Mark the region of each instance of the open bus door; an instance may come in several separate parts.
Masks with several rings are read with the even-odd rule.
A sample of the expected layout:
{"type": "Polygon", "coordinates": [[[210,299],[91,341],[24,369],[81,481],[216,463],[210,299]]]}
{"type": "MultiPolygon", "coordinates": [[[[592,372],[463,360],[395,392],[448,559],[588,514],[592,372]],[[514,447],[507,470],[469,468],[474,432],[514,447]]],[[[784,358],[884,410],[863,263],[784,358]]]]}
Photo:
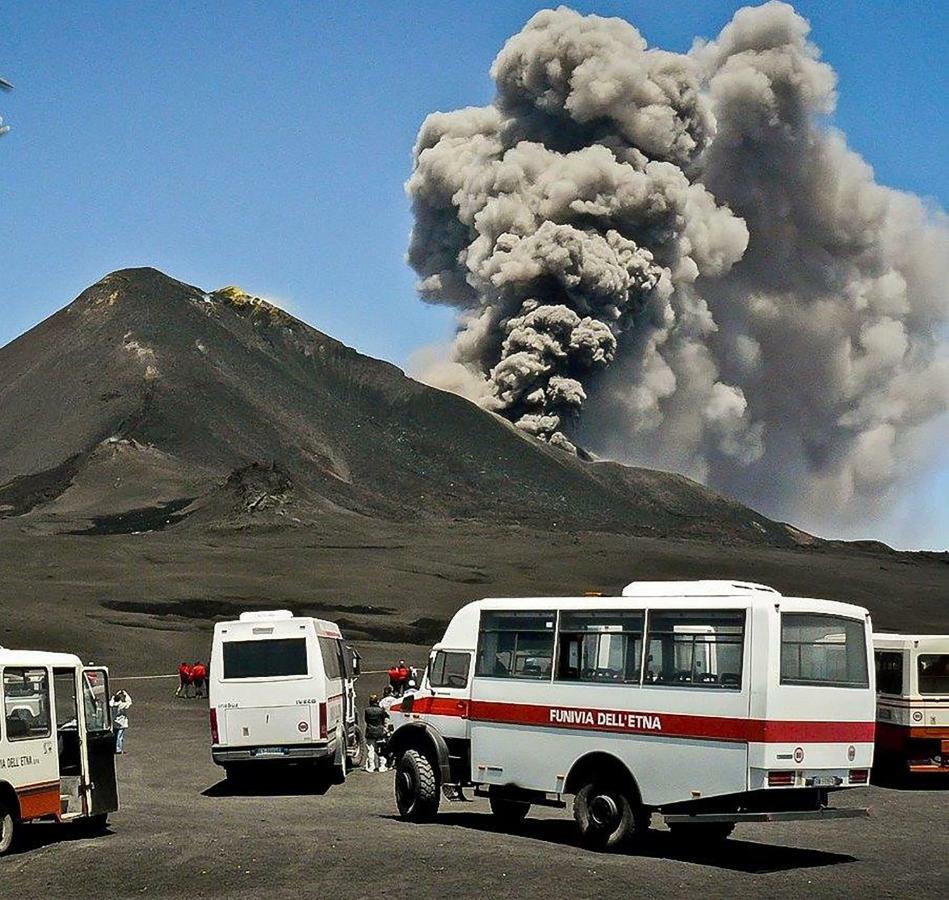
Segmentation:
{"type": "Polygon", "coordinates": [[[82,722],[83,757],[86,776],[86,814],[91,817],[104,817],[118,808],[115,760],[115,739],[112,726],[109,704],[110,695],[107,669],[99,667],[85,667],[82,672],[83,717],[82,722]]]}

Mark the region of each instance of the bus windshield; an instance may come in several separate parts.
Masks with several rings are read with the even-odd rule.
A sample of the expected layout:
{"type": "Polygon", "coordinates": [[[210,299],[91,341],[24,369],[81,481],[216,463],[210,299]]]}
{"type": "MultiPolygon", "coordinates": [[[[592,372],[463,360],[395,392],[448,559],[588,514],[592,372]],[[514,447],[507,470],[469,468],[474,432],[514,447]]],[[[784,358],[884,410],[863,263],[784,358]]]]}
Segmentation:
{"type": "Polygon", "coordinates": [[[918,658],[918,681],[920,694],[949,696],[949,654],[921,654],[918,658]]]}
{"type": "Polygon", "coordinates": [[[838,616],[809,613],[781,613],[781,683],[791,685],[827,686],[865,688],[869,685],[865,626],[863,621],[838,616]]]}
{"type": "Polygon", "coordinates": [[[304,638],[228,641],[223,644],[223,676],[224,680],[239,679],[296,676],[308,675],[306,642],[304,638]]]}

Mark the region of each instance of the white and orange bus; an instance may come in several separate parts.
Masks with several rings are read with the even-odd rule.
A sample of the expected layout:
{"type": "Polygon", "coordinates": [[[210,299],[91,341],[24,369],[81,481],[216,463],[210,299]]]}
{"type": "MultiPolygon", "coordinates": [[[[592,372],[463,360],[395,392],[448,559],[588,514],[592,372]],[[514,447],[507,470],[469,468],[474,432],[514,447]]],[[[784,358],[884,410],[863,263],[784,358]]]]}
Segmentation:
{"type": "Polygon", "coordinates": [[[793,819],[827,819],[866,815],[866,810],[828,808],[829,792],[867,784],[874,751],[874,692],[870,616],[864,608],[825,600],[785,597],[767,586],[729,581],[633,582],[617,598],[589,597],[484,599],[458,610],[431,655],[420,689],[393,709],[395,730],[389,747],[397,759],[396,802],[402,816],[419,821],[436,815],[443,786],[470,787],[489,798],[493,813],[513,823],[524,818],[533,804],[564,807],[564,796],[573,795],[574,814],[585,840],[593,846],[611,850],[648,828],[653,811],[681,835],[704,839],[728,837],[736,823],[793,819]]]}
{"type": "Polygon", "coordinates": [[[86,825],[90,831],[104,830],[109,814],[118,808],[113,734],[110,719],[108,673],[105,668],[84,666],[78,657],[70,654],[0,649],[0,702],[3,714],[0,723],[0,854],[8,852],[13,846],[23,824],[34,821],[73,822],[86,825]]]}
{"type": "Polygon", "coordinates": [[[873,636],[876,669],[877,703],[876,755],[878,764],[901,774],[949,774],[949,635],[907,635],[878,633],[873,636]]]}

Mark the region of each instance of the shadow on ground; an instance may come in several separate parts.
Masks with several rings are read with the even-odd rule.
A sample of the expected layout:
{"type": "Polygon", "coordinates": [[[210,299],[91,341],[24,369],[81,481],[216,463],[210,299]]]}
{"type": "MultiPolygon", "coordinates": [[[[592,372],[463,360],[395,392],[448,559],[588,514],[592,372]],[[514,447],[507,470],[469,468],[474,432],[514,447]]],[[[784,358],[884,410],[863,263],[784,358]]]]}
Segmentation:
{"type": "MultiPolygon", "coordinates": [[[[855,862],[857,857],[811,849],[773,845],[736,839],[699,846],[687,843],[668,832],[651,831],[643,840],[627,851],[627,855],[684,862],[751,874],[766,874],[794,870],[835,866],[855,862]]],[[[440,816],[433,825],[454,827],[490,833],[513,834],[528,839],[584,849],[574,823],[565,819],[528,819],[516,829],[506,828],[491,815],[472,812],[459,812],[440,816]]],[[[384,816],[394,820],[396,816],[384,816]]]]}
{"type": "Polygon", "coordinates": [[[871,777],[871,781],[874,785],[900,791],[944,791],[949,793],[949,773],[920,773],[910,774],[905,772],[874,768],[871,777]]]}
{"type": "Polygon", "coordinates": [[[110,827],[95,831],[90,830],[85,822],[77,822],[64,824],[49,822],[35,822],[26,824],[21,828],[15,844],[11,851],[11,856],[29,853],[53,845],[82,840],[99,841],[110,838],[114,833],[110,827]]]}
{"type": "Polygon", "coordinates": [[[202,792],[202,796],[220,798],[233,797],[323,796],[335,785],[331,773],[302,769],[270,773],[255,773],[251,776],[235,779],[226,778],[207,788],[202,792]]]}

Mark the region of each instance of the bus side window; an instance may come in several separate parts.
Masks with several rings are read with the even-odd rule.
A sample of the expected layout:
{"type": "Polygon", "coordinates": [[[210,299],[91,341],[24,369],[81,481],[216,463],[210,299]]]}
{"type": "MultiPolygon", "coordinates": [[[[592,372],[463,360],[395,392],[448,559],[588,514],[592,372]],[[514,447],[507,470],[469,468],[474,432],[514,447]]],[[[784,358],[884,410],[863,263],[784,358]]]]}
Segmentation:
{"type": "Polygon", "coordinates": [[[6,735],[9,740],[26,740],[47,737],[51,734],[50,700],[48,672],[44,669],[6,668],[3,672],[3,694],[6,735]]]}
{"type": "Polygon", "coordinates": [[[329,679],[338,679],[342,677],[342,673],[340,657],[338,646],[338,641],[332,638],[319,636],[318,643],[323,661],[325,677],[329,679]]]}
{"type": "Polygon", "coordinates": [[[878,693],[894,695],[901,695],[903,691],[903,663],[902,652],[876,651],[875,656],[875,662],[877,689],[878,693]]]}
{"type": "Polygon", "coordinates": [[[712,610],[706,611],[650,610],[648,622],[648,645],[645,678],[645,683],[695,688],[723,688],[737,690],[741,689],[745,611],[741,610],[712,610]]]}
{"type": "Polygon", "coordinates": [[[551,675],[555,633],[556,612],[550,611],[525,611],[482,611],[481,618],[476,674],[480,676],[516,678],[539,680],[549,679],[551,675]]]}
{"type": "Polygon", "coordinates": [[[611,611],[565,611],[561,613],[559,631],[559,647],[556,679],[567,681],[586,681],[602,683],[639,683],[643,630],[643,614],[638,611],[615,610],[611,611]]]}

